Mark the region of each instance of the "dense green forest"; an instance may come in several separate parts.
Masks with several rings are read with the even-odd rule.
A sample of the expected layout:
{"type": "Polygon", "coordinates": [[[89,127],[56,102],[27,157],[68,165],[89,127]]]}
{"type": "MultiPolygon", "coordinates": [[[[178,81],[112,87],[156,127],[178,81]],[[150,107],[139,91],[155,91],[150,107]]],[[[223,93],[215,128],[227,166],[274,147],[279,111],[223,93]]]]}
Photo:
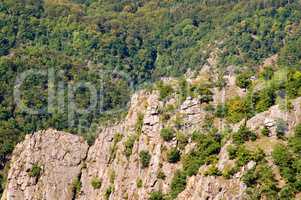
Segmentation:
{"type": "MultiPolygon", "coordinates": [[[[230,65],[248,67],[249,73],[265,59],[277,53],[279,54],[279,66],[289,69],[289,96],[294,97],[299,94],[297,90],[301,85],[297,71],[300,70],[301,50],[301,2],[297,0],[197,0],[148,0],[6,0],[0,0],[0,169],[3,168],[16,143],[20,141],[26,134],[49,127],[81,134],[87,138],[89,142],[93,141],[93,127],[106,122],[126,112],[126,107],[132,92],[164,76],[182,76],[188,69],[199,70],[214,49],[220,49],[219,64],[221,69],[230,65]],[[55,83],[60,83],[63,88],[59,94],[67,105],[67,85],[82,81],[90,82],[96,87],[98,103],[93,111],[83,114],[75,114],[75,126],[68,126],[68,106],[59,107],[57,101],[51,114],[46,111],[48,94],[47,74],[28,76],[22,87],[22,102],[28,107],[36,107],[41,109],[38,114],[32,115],[24,112],[16,106],[13,95],[16,77],[21,73],[29,69],[44,70],[54,69],[55,75],[55,83]],[[79,130],[78,123],[84,128],[79,130]]],[[[272,94],[268,87],[265,93],[258,94],[256,111],[259,112],[274,104],[274,100],[266,105],[266,99],[272,94]]],[[[84,108],[89,104],[89,93],[83,88],[79,88],[74,98],[78,106],[84,108]]],[[[240,119],[238,111],[229,107],[229,120],[235,122],[240,119]]],[[[243,80],[250,75],[246,73],[241,75],[240,87],[248,88],[248,83],[243,80]]],[[[56,90],[61,86],[55,84],[56,90]]]]}

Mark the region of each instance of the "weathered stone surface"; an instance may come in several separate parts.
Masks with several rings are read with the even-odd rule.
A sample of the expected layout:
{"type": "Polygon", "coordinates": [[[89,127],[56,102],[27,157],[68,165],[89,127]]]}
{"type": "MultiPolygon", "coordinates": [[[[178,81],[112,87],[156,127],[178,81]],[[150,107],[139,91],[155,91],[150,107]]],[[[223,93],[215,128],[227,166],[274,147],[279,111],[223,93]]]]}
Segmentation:
{"type": "Polygon", "coordinates": [[[271,133],[270,132],[270,136],[276,136],[276,121],[280,119],[286,122],[288,126],[287,129],[288,129],[286,134],[288,135],[292,133],[292,131],[296,124],[300,123],[301,121],[301,112],[300,114],[301,108],[301,98],[298,98],[292,101],[293,109],[288,111],[282,110],[280,109],[279,105],[272,106],[270,109],[264,112],[258,114],[247,121],[247,126],[251,128],[253,130],[259,132],[260,129],[265,126],[269,128],[271,133]]]}
{"type": "MultiPolygon", "coordinates": [[[[150,192],[160,190],[164,193],[169,193],[172,176],[177,169],[181,169],[181,163],[172,164],[166,161],[165,154],[166,150],[177,146],[176,140],[165,142],[160,136],[160,129],[173,124],[163,124],[160,120],[160,108],[165,104],[160,101],[156,92],[151,92],[140,91],[132,97],[130,108],[127,116],[122,122],[110,127],[103,128],[94,144],[89,148],[81,137],[53,130],[42,131],[30,136],[17,146],[13,154],[12,163],[5,195],[2,200],[32,200],[39,199],[54,200],[58,199],[71,200],[75,199],[84,200],[105,199],[105,194],[110,187],[114,188],[107,197],[111,200],[148,200],[150,192]],[[143,150],[147,150],[151,154],[150,166],[142,169],[139,159],[139,152],[143,150]],[[35,163],[42,167],[42,174],[38,179],[30,177],[28,172],[35,163]],[[131,155],[126,158],[125,151],[125,143],[130,136],[136,136],[131,155]],[[82,186],[80,191],[75,195],[72,189],[72,181],[78,177],[82,186]],[[136,126],[138,116],[143,114],[142,131],[137,133],[136,126]],[[93,188],[91,182],[94,178],[100,179],[102,184],[100,188],[93,188]],[[114,145],[114,136],[118,133],[124,137],[114,145]],[[166,176],[165,180],[157,178],[159,172],[163,172],[166,176]],[[137,181],[142,180],[142,187],[138,187],[137,181]]],[[[206,176],[199,174],[188,179],[187,188],[179,195],[178,200],[237,199],[243,199],[246,186],[240,180],[241,176],[248,170],[252,168],[256,163],[251,161],[229,180],[220,177],[206,176]]],[[[301,110],[300,106],[301,98],[292,101],[294,108],[289,112],[282,112],[278,106],[273,106],[268,111],[258,114],[249,120],[246,125],[255,131],[259,131],[262,126],[267,125],[272,131],[275,127],[274,123],[279,117],[288,122],[288,134],[301,119],[301,110]]],[[[185,124],[199,128],[203,125],[206,113],[197,99],[189,97],[175,112],[181,115],[185,124]]],[[[233,166],[234,162],[228,158],[227,147],[232,141],[228,141],[222,148],[218,156],[219,160],[217,164],[218,170],[223,171],[226,167],[233,166]]],[[[183,154],[188,153],[197,145],[190,140],[188,144],[182,152],[183,154]]],[[[192,130],[181,127],[181,131],[187,135],[191,134],[192,130]]],[[[234,131],[238,128],[239,124],[232,127],[234,131]]],[[[224,126],[219,126],[220,131],[224,126]]],[[[174,114],[170,121],[176,116],[174,114]]]]}
{"type": "Polygon", "coordinates": [[[11,168],[9,172],[6,193],[2,198],[4,200],[33,200],[48,199],[50,200],[69,199],[73,198],[72,184],[73,180],[80,176],[82,163],[86,156],[88,148],[88,146],[82,138],[68,133],[52,130],[38,132],[32,135],[27,135],[24,141],[16,146],[13,155],[11,168]],[[29,174],[34,164],[41,168],[41,172],[39,177],[31,177],[29,174]]]}

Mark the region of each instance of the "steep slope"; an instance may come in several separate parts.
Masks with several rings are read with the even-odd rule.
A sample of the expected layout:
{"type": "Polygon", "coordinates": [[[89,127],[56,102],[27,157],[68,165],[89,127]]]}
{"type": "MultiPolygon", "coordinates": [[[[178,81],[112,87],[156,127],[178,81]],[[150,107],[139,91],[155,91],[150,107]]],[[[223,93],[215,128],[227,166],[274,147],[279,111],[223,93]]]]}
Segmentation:
{"type": "MultiPolygon", "coordinates": [[[[201,130],[206,122],[206,103],[202,103],[198,98],[189,97],[174,109],[169,121],[162,120],[167,111],[163,111],[166,106],[177,103],[177,99],[171,96],[168,101],[161,101],[159,91],[140,91],[133,96],[128,114],[124,121],[102,130],[95,142],[90,148],[79,136],[53,130],[41,131],[31,136],[27,136],[25,140],[17,146],[14,151],[5,194],[1,200],[20,199],[78,199],[82,200],[93,199],[109,199],[113,200],[130,199],[149,199],[149,195],[156,190],[166,194],[169,193],[174,175],[178,170],[183,168],[182,163],[178,162],[173,163],[169,162],[166,156],[168,150],[174,147],[179,147],[182,155],[187,154],[198,146],[190,137],[195,130],[201,130]],[[188,138],[184,147],[180,148],[180,140],[177,136],[169,141],[164,141],[160,135],[163,128],[169,126],[184,134],[188,138]],[[142,166],[140,154],[143,151],[147,151],[151,157],[147,166],[142,166]],[[181,122],[176,120],[180,114],[181,122]]],[[[246,165],[241,167],[234,175],[229,178],[214,175],[206,174],[210,166],[205,164],[198,171],[196,175],[188,176],[183,191],[178,195],[178,199],[194,200],[199,199],[242,199],[246,197],[245,191],[247,187],[241,180],[242,176],[257,164],[251,160],[246,165]]],[[[267,111],[256,115],[247,121],[246,125],[256,132],[267,123],[281,118],[288,123],[287,133],[291,133],[295,125],[301,121],[300,110],[301,97],[293,101],[293,108],[290,112],[280,110],[278,106],[273,106],[267,111]]],[[[217,156],[218,171],[222,171],[228,166],[234,165],[228,155],[227,148],[232,140],[228,140],[220,150],[217,156]]],[[[215,122],[220,132],[223,132],[224,125],[220,126],[220,121],[215,122]]],[[[239,128],[239,124],[229,124],[234,130],[239,128]]],[[[275,124],[273,122],[269,127],[273,133],[275,124]]],[[[260,140],[247,143],[250,147],[260,140]]],[[[275,133],[270,135],[275,138],[275,133]]]]}

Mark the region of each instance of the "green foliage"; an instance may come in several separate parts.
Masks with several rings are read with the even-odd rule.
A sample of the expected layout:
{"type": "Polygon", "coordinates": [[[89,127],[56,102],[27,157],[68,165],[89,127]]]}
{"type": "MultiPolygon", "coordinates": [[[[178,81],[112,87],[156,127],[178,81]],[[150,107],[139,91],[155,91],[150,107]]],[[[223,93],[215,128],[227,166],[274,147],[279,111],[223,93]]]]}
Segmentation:
{"type": "Polygon", "coordinates": [[[91,186],[95,189],[99,189],[101,187],[102,183],[102,181],[97,177],[93,177],[91,181],[91,186]]]}
{"type": "Polygon", "coordinates": [[[166,176],[163,171],[160,170],[158,173],[157,178],[160,179],[165,180],[166,176]]]}
{"type": "Polygon", "coordinates": [[[239,130],[233,134],[233,142],[237,144],[241,144],[245,142],[246,141],[253,140],[251,141],[256,140],[256,136],[257,137],[255,133],[249,130],[246,126],[247,125],[244,125],[240,126],[239,130]]]}
{"type": "Polygon", "coordinates": [[[258,112],[262,112],[268,110],[268,108],[275,104],[276,99],[275,92],[275,88],[271,87],[267,87],[260,91],[255,93],[253,97],[253,98],[255,102],[255,110],[258,112]]]}
{"type": "Polygon", "coordinates": [[[140,162],[142,166],[142,168],[144,168],[148,167],[151,159],[151,156],[148,151],[144,150],[139,153],[140,161],[140,162]]]}
{"type": "Polygon", "coordinates": [[[184,133],[178,132],[176,134],[177,145],[180,149],[184,149],[185,147],[188,143],[188,138],[184,133]]]}
{"type": "MultiPolygon", "coordinates": [[[[4,164],[15,146],[26,134],[50,127],[75,133],[80,133],[92,143],[97,134],[91,134],[90,127],[116,120],[122,116],[130,98],[132,87],[138,88],[144,83],[158,80],[163,76],[183,76],[188,69],[197,70],[206,62],[212,47],[220,49],[219,62],[220,66],[228,66],[232,64],[240,66],[253,67],[272,55],[279,54],[279,67],[288,69],[287,80],[284,85],[289,98],[294,98],[300,95],[301,87],[299,65],[300,67],[300,31],[301,7],[299,1],[238,1],[234,3],[229,1],[172,1],[164,2],[146,1],[136,2],[118,1],[114,2],[108,1],[99,2],[92,0],[76,0],[60,2],[56,1],[20,1],[2,0],[0,7],[0,144],[0,166],[4,164]],[[68,127],[68,101],[63,108],[58,108],[52,113],[42,112],[37,115],[26,114],[17,108],[13,100],[14,85],[17,75],[29,69],[37,69],[41,70],[54,69],[55,73],[64,72],[63,77],[57,77],[54,83],[72,84],[82,81],[91,83],[98,90],[97,99],[102,101],[91,112],[84,114],[76,114],[74,126],[68,127]],[[79,130],[78,126],[87,128],[79,130]]],[[[266,90],[258,93],[255,101],[248,104],[243,100],[227,102],[228,112],[226,118],[231,122],[235,123],[254,114],[252,105],[258,113],[274,104],[276,89],[272,91],[266,90]]],[[[22,86],[22,101],[27,106],[47,109],[47,76],[30,76],[22,86]]],[[[194,86],[186,91],[187,83],[183,80],[180,84],[180,99],[185,99],[191,90],[194,96],[200,95],[201,102],[210,102],[212,97],[207,86],[194,86]]],[[[80,88],[74,98],[79,109],[89,106],[90,95],[88,90],[80,88]]],[[[163,100],[173,93],[172,87],[163,85],[159,94],[163,100]]],[[[127,144],[125,154],[130,157],[134,141],[127,144]]],[[[245,88],[250,85],[246,78],[242,77],[240,85],[245,88]]],[[[271,79],[271,70],[263,73],[265,79],[271,79]]],[[[221,87],[225,84],[219,76],[218,86],[221,87]]],[[[68,99],[66,86],[63,98],[68,99]]]]}
{"type": "Polygon", "coordinates": [[[174,137],[174,132],[172,128],[163,128],[162,130],[161,128],[160,135],[164,141],[171,141],[174,137]]]}
{"type": "Polygon", "coordinates": [[[247,72],[239,74],[236,78],[236,85],[241,88],[245,88],[244,89],[248,88],[251,84],[252,83],[250,79],[251,75],[250,73],[245,73],[247,72]]]}
{"type": "Polygon", "coordinates": [[[195,175],[198,171],[201,165],[205,164],[206,162],[210,157],[210,155],[215,155],[219,153],[221,145],[221,141],[219,137],[217,137],[213,134],[207,134],[207,135],[195,132],[192,137],[192,138],[197,144],[196,148],[191,151],[190,153],[183,156],[182,159],[183,168],[186,174],[189,176],[195,175]]]}
{"type": "Polygon", "coordinates": [[[142,131],[144,116],[144,115],[140,113],[139,112],[138,116],[135,129],[136,131],[136,133],[139,137],[141,135],[142,131]]]}
{"type": "Polygon", "coordinates": [[[301,44],[301,38],[299,37],[294,37],[296,38],[292,38],[284,48],[280,51],[279,62],[281,65],[289,67],[296,68],[300,67],[301,55],[299,48],[301,44]]]}
{"type": "Polygon", "coordinates": [[[130,135],[124,143],[125,149],[125,154],[128,159],[130,156],[131,156],[133,147],[136,140],[136,136],[134,135],[130,135]]]}
{"type": "Polygon", "coordinates": [[[118,143],[122,140],[123,136],[122,134],[118,133],[117,132],[114,136],[113,140],[113,144],[110,148],[110,159],[109,157],[110,162],[114,160],[116,156],[117,146],[118,143]]]}
{"type": "Polygon", "coordinates": [[[238,151],[238,150],[237,146],[234,145],[230,145],[227,147],[227,151],[230,159],[235,159],[237,155],[238,151]]]}
{"type": "Polygon", "coordinates": [[[176,148],[171,148],[171,149],[167,151],[167,161],[171,163],[175,163],[179,161],[181,157],[180,151],[176,148]]]}
{"type": "Polygon", "coordinates": [[[226,106],[228,109],[227,115],[226,119],[231,122],[234,123],[236,123],[240,121],[245,117],[246,117],[247,109],[246,105],[244,100],[239,97],[235,97],[226,102],[226,106]]]}
{"type": "Polygon", "coordinates": [[[205,171],[204,175],[207,176],[220,176],[221,174],[221,173],[215,165],[211,165],[207,170],[208,171],[205,171]]]}
{"type": "Polygon", "coordinates": [[[270,132],[269,128],[265,126],[261,129],[261,134],[264,136],[269,136],[270,132]]]}
{"type": "Polygon", "coordinates": [[[113,192],[114,192],[114,188],[111,184],[106,190],[104,194],[105,199],[108,200],[113,192]]]}
{"type": "Polygon", "coordinates": [[[164,84],[163,81],[159,81],[157,84],[157,88],[159,91],[159,96],[160,100],[163,100],[170,96],[174,91],[172,87],[169,85],[164,84]]]}
{"type": "Polygon", "coordinates": [[[38,178],[41,174],[42,170],[41,166],[37,165],[39,164],[34,164],[31,169],[30,168],[29,175],[30,177],[34,177],[38,178]]]}
{"type": "Polygon", "coordinates": [[[165,200],[164,195],[163,196],[162,192],[158,191],[154,192],[151,192],[150,195],[149,200],[165,200]]]}
{"type": "Polygon", "coordinates": [[[263,79],[267,81],[267,80],[271,80],[272,78],[274,73],[274,69],[271,67],[267,67],[263,69],[263,72],[262,70],[259,76],[263,79]]]}
{"type": "Polygon", "coordinates": [[[215,111],[215,116],[219,118],[223,118],[227,116],[228,110],[227,106],[226,105],[218,104],[215,111]]]}
{"type": "Polygon", "coordinates": [[[171,190],[170,194],[172,198],[176,198],[178,194],[184,190],[186,186],[186,178],[193,175],[197,174],[200,167],[204,164],[210,161],[211,157],[218,154],[220,150],[221,146],[221,138],[216,135],[212,134],[202,134],[198,132],[194,132],[192,136],[192,140],[197,144],[195,148],[190,152],[182,157],[182,161],[183,169],[176,172],[173,177],[171,184],[171,190]]]}
{"type": "MultiPolygon", "coordinates": [[[[287,181],[287,185],[280,191],[280,197],[281,195],[283,199],[286,195],[290,196],[294,196],[294,194],[301,191],[301,184],[300,180],[301,164],[300,150],[301,149],[297,148],[301,146],[301,140],[299,135],[295,134],[296,135],[291,138],[290,138],[288,146],[280,145],[276,146],[273,151],[272,153],[272,157],[274,161],[274,162],[280,169],[281,176],[287,181]]],[[[298,129],[299,124],[296,129],[297,132],[299,128],[298,129]]]]}
{"type": "Polygon", "coordinates": [[[288,129],[287,124],[284,120],[280,119],[279,118],[276,122],[276,133],[278,138],[280,138],[284,136],[287,130],[288,129]]]}
{"type": "Polygon", "coordinates": [[[174,125],[176,129],[180,129],[184,124],[183,117],[181,114],[177,113],[174,120],[173,121],[174,125]]]}
{"type": "Polygon", "coordinates": [[[142,179],[140,178],[139,178],[136,180],[136,184],[137,188],[141,188],[143,185],[142,179]]]}
{"type": "Polygon", "coordinates": [[[257,199],[261,197],[265,196],[269,199],[277,199],[277,194],[278,190],[271,167],[264,163],[262,164],[256,165],[255,167],[250,170],[244,175],[243,174],[242,180],[248,187],[247,193],[251,198],[255,198],[257,199]]]}
{"type": "Polygon", "coordinates": [[[299,70],[293,69],[287,69],[288,73],[286,74],[285,89],[286,92],[288,97],[290,98],[294,98],[300,95],[301,93],[301,89],[300,91],[301,85],[301,72],[299,70]]]}
{"type": "Polygon", "coordinates": [[[75,178],[72,183],[72,189],[74,196],[74,197],[78,195],[80,192],[82,185],[81,180],[80,182],[79,178],[75,178]]]}
{"type": "Polygon", "coordinates": [[[173,199],[175,199],[179,193],[183,191],[186,187],[187,181],[187,174],[186,176],[185,172],[179,170],[177,171],[176,171],[172,179],[171,184],[171,190],[170,194],[173,199]]]}

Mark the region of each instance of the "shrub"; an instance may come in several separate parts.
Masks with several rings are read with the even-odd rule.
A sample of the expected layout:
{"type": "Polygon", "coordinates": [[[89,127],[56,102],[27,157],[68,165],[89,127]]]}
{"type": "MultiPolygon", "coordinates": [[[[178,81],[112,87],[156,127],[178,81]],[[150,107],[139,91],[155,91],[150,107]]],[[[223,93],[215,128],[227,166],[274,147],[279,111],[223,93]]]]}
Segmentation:
{"type": "Polygon", "coordinates": [[[131,156],[133,147],[136,139],[136,136],[135,135],[131,135],[131,137],[130,135],[124,143],[125,149],[125,154],[128,159],[130,156],[131,156]]]}
{"type": "Polygon", "coordinates": [[[94,189],[99,189],[100,188],[102,184],[101,180],[97,177],[93,177],[91,181],[91,184],[94,189]]]}
{"type": "Polygon", "coordinates": [[[251,83],[252,83],[250,79],[251,75],[250,73],[243,73],[239,75],[236,78],[236,85],[241,88],[244,88],[245,89],[249,87],[251,83]]]}
{"type": "Polygon", "coordinates": [[[219,118],[223,118],[227,116],[228,109],[226,105],[222,105],[221,104],[217,105],[215,113],[215,116],[219,118]]]}
{"type": "Polygon", "coordinates": [[[287,130],[287,124],[284,120],[280,119],[279,118],[276,122],[276,133],[278,138],[282,138],[285,134],[285,133],[287,130]]]}
{"type": "Polygon", "coordinates": [[[177,113],[175,119],[173,121],[174,125],[176,129],[180,129],[184,124],[183,117],[181,114],[177,113]]]}
{"type": "Polygon", "coordinates": [[[246,149],[245,146],[241,145],[238,148],[237,152],[236,163],[238,166],[242,166],[247,164],[252,158],[252,156],[251,152],[246,149]]]}
{"type": "Polygon", "coordinates": [[[164,128],[162,129],[161,130],[160,135],[164,141],[171,141],[173,139],[174,135],[174,131],[170,128],[164,128]]]}
{"type": "Polygon", "coordinates": [[[239,97],[234,97],[234,98],[229,100],[226,104],[227,108],[228,108],[227,117],[226,117],[228,121],[229,121],[232,123],[236,123],[242,120],[246,115],[248,111],[247,111],[246,107],[246,102],[242,99],[239,97]]]}
{"type": "Polygon", "coordinates": [[[279,195],[279,199],[282,200],[294,199],[295,193],[296,192],[295,188],[291,185],[287,185],[285,186],[280,190],[279,195]]]}
{"type": "Polygon", "coordinates": [[[165,180],[166,176],[163,171],[160,170],[158,173],[157,178],[160,179],[165,180]]]}
{"type": "Polygon", "coordinates": [[[269,136],[270,132],[271,131],[267,128],[269,127],[264,126],[261,131],[261,134],[264,136],[269,136]]]}
{"type": "Polygon", "coordinates": [[[188,137],[184,134],[180,132],[177,132],[176,135],[177,144],[180,149],[184,149],[185,147],[188,143],[188,137]]]}
{"type": "Polygon", "coordinates": [[[114,190],[113,186],[109,186],[106,190],[104,195],[106,200],[108,200],[110,196],[114,190]]]}
{"type": "Polygon", "coordinates": [[[248,129],[246,126],[247,125],[242,125],[237,132],[233,134],[233,142],[237,144],[241,144],[245,142],[246,141],[251,140],[253,140],[251,141],[256,140],[256,134],[248,129]]]}
{"type": "Polygon", "coordinates": [[[220,176],[221,174],[221,173],[215,165],[211,165],[204,174],[206,176],[220,176]]]}
{"type": "Polygon", "coordinates": [[[180,151],[176,148],[171,148],[167,153],[167,158],[168,162],[173,163],[175,163],[179,161],[181,156],[180,155],[180,151]]]}
{"type": "Polygon", "coordinates": [[[136,132],[137,135],[141,135],[143,125],[144,115],[140,113],[139,112],[138,116],[135,128],[136,132]]]}
{"type": "Polygon", "coordinates": [[[247,187],[254,186],[256,183],[257,176],[255,174],[255,168],[249,170],[243,175],[242,180],[247,186],[247,187]]]}
{"type": "Polygon", "coordinates": [[[233,145],[229,145],[227,148],[227,151],[230,159],[235,159],[237,155],[237,147],[233,145]]]}
{"type": "Polygon", "coordinates": [[[29,172],[29,176],[32,177],[39,177],[41,175],[42,169],[38,164],[34,164],[29,172]]]}
{"type": "Polygon", "coordinates": [[[117,145],[122,139],[123,135],[119,133],[116,133],[114,136],[113,140],[113,144],[110,148],[110,155],[109,162],[113,161],[115,158],[116,157],[117,145]]]}
{"type": "Polygon", "coordinates": [[[164,200],[165,199],[164,196],[161,191],[157,191],[155,192],[151,192],[150,195],[149,200],[164,200]]]}
{"type": "Polygon", "coordinates": [[[141,188],[143,185],[142,179],[138,178],[136,181],[136,184],[137,188],[141,188]]]}
{"type": "Polygon", "coordinates": [[[289,145],[292,150],[297,154],[301,155],[301,124],[297,125],[295,129],[295,134],[293,138],[292,136],[289,140],[289,145]]]}
{"type": "Polygon", "coordinates": [[[82,185],[79,179],[80,178],[75,178],[72,183],[72,188],[73,194],[75,194],[76,197],[77,193],[78,195],[81,189],[82,185]]]}
{"type": "Polygon", "coordinates": [[[142,168],[144,168],[148,167],[150,162],[151,156],[148,151],[144,150],[139,153],[140,161],[142,165],[142,168]]]}
{"type": "Polygon", "coordinates": [[[277,193],[278,189],[276,185],[276,181],[273,174],[271,167],[266,164],[267,163],[262,163],[250,170],[242,177],[242,181],[249,187],[249,193],[252,197],[256,192],[258,197],[266,196],[268,200],[269,199],[278,199],[277,197],[277,193]]]}
{"type": "Polygon", "coordinates": [[[171,196],[173,199],[177,197],[177,195],[183,191],[186,187],[187,182],[186,181],[187,176],[186,175],[183,171],[177,170],[179,171],[176,171],[172,179],[171,184],[171,196]]]}
{"type": "Polygon", "coordinates": [[[160,80],[157,84],[157,88],[159,91],[159,96],[160,100],[163,100],[170,96],[174,91],[172,87],[170,85],[166,85],[161,81],[160,80]]]}
{"type": "Polygon", "coordinates": [[[275,88],[271,87],[267,87],[269,88],[264,88],[264,89],[256,93],[255,93],[253,98],[256,99],[255,106],[257,112],[263,112],[267,110],[272,106],[275,104],[276,99],[275,92],[275,88]]]}
{"type": "Polygon", "coordinates": [[[266,68],[261,72],[259,76],[263,79],[266,80],[271,80],[271,79],[273,76],[274,72],[273,68],[269,67],[266,68]]]}

